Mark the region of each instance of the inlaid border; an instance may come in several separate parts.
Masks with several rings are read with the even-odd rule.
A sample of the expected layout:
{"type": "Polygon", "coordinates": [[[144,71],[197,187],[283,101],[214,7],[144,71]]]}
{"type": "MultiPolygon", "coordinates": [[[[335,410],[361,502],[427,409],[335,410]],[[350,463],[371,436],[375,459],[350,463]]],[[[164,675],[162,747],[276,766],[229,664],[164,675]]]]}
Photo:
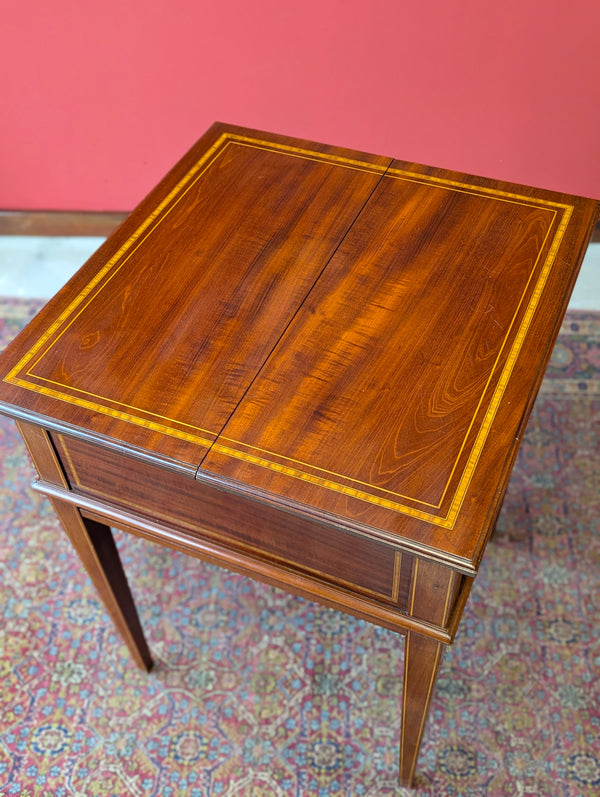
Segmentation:
{"type": "Polygon", "coordinates": [[[370,173],[383,174],[387,167],[340,156],[252,138],[228,132],[220,135],[218,139],[188,171],[170,192],[146,218],[134,232],[56,319],[4,379],[8,383],[97,412],[208,448],[217,438],[219,432],[198,427],[71,386],[34,374],[33,370],[93,300],[119,272],[159,225],[163,223],[206,172],[226,151],[230,144],[280,152],[292,156],[370,173]],[[34,378],[45,384],[29,381],[34,378]]]}
{"type": "Polygon", "coordinates": [[[8,383],[208,448],[216,452],[297,479],[447,528],[453,528],[501,401],[531,323],[574,208],[569,205],[418,173],[335,155],[224,132],[173,188],[57,318],[4,379],[8,383]],[[310,464],[292,460],[287,465],[276,459],[288,459],[274,452],[263,451],[234,440],[219,437],[219,432],[197,427],[33,374],[33,370],[96,296],[105,288],[159,225],[167,218],[230,144],[280,152],[286,155],[392,177],[398,179],[518,204],[528,207],[554,210],[554,215],[502,346],[500,350],[439,503],[434,505],[368,484],[364,484],[340,474],[345,481],[354,482],[356,487],[335,480],[335,475],[310,464]],[[477,435],[446,516],[404,504],[403,499],[418,503],[431,510],[440,508],[484,398],[518,314],[559,211],[562,216],[477,435]],[[368,492],[364,487],[377,491],[379,496],[368,492]],[[302,468],[323,472],[318,475],[302,468]],[[31,382],[34,378],[46,384],[31,382]],[[80,394],[74,396],[63,390],[80,394]]]}
{"type": "Polygon", "coordinates": [[[426,184],[432,182],[437,185],[466,193],[490,195],[497,199],[530,207],[556,208],[521,297],[471,420],[439,501],[436,505],[355,480],[342,474],[336,474],[308,463],[298,461],[221,435],[214,445],[211,451],[339,493],[449,529],[453,528],[489,433],[533,318],[574,208],[570,205],[541,200],[535,200],[515,194],[434,177],[420,175],[391,168],[385,176],[397,174],[403,179],[426,184]],[[559,210],[564,211],[503,367],[446,516],[405,504],[401,501],[406,500],[434,509],[441,507],[492,379],[496,374],[496,369],[507,343],[556,220],[559,210]],[[355,487],[335,480],[336,475],[348,482],[354,482],[355,487]],[[367,492],[364,487],[378,491],[380,495],[367,492]]]}

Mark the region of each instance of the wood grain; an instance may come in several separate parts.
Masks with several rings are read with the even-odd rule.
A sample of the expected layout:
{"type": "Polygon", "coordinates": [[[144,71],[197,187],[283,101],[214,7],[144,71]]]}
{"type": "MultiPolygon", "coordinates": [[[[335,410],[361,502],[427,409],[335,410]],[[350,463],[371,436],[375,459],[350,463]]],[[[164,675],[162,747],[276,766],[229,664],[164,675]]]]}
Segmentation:
{"type": "MultiPolygon", "coordinates": [[[[386,176],[371,198],[368,207],[339,248],[275,352],[225,428],[220,440],[244,452],[269,452],[263,458],[288,463],[303,475],[326,479],[384,500],[445,517],[481,428],[526,307],[560,217],[554,208],[502,201],[491,195],[468,195],[446,188],[386,176]],[[467,227],[463,218],[474,219],[467,227]]],[[[243,467],[243,458],[219,459],[218,471],[277,490],[278,475],[243,467]]],[[[213,455],[202,466],[217,471],[213,455]]]]}
{"type": "Polygon", "coordinates": [[[596,202],[218,125],[206,134],[8,350],[0,401],[27,420],[41,417],[92,440],[119,446],[227,486],[239,484],[262,501],[326,514],[330,522],[473,573],[478,566],[521,434],[596,218],[596,202]]]}
{"type": "Polygon", "coordinates": [[[419,633],[409,632],[406,636],[404,670],[404,682],[402,711],[399,784],[406,787],[411,785],[416,765],[421,741],[438,670],[442,659],[443,647],[440,643],[419,633]]]}
{"type": "Polygon", "coordinates": [[[238,495],[158,467],[73,438],[54,434],[51,439],[64,466],[70,487],[75,493],[101,498],[172,525],[185,528],[206,539],[259,556],[286,567],[335,584],[341,589],[373,596],[404,611],[408,594],[408,578],[401,584],[401,558],[399,552],[389,545],[351,534],[309,518],[295,515],[242,498],[238,495]]]}
{"type": "MultiPolygon", "coordinates": [[[[341,152],[307,152],[276,138],[263,143],[240,134],[224,136],[217,127],[212,134],[213,147],[200,144],[170,178],[167,193],[140,222],[141,212],[135,212],[103,250],[102,264],[86,281],[80,278],[49,329],[35,323],[22,350],[26,357],[10,381],[34,392],[31,396],[19,391],[20,404],[52,408],[48,414],[137,443],[145,434],[132,435],[131,423],[153,434],[151,448],[178,457],[180,449],[170,437],[201,448],[211,445],[379,180],[390,160],[373,158],[357,165],[348,163],[341,152]]],[[[200,457],[196,451],[188,465],[197,466],[200,457]]]]}
{"type": "Polygon", "coordinates": [[[278,345],[202,463],[202,470],[253,487],[258,491],[314,507],[381,532],[381,537],[414,544],[414,551],[436,549],[448,564],[476,571],[507,471],[506,456],[515,456],[526,408],[530,410],[557,332],[556,319],[562,317],[595,220],[596,206],[593,202],[397,162],[383,178],[278,345]]]}
{"type": "Polygon", "coordinates": [[[0,357],[0,410],[19,420],[42,479],[37,488],[48,495],[138,664],[150,667],[150,659],[108,524],[224,565],[407,634],[400,775],[403,784],[411,782],[442,648],[453,636],[501,504],[516,453],[597,216],[597,202],[219,124],[212,127],[0,357]]]}
{"type": "Polygon", "coordinates": [[[83,517],[114,527],[245,575],[338,610],[343,611],[401,634],[413,629],[445,644],[451,643],[453,637],[448,629],[438,627],[403,614],[379,600],[359,593],[350,594],[346,591],[306,574],[300,574],[266,559],[233,549],[214,541],[204,539],[189,530],[146,517],[106,501],[81,495],[41,482],[36,482],[32,487],[50,498],[55,498],[78,507],[83,517]]]}

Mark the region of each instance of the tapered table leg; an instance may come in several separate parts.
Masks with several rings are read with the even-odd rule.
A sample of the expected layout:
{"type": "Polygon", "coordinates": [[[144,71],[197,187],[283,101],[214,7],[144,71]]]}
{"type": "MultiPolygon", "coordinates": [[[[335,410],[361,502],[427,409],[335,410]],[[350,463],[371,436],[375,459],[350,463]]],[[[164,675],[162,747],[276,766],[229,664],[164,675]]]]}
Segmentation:
{"type": "Polygon", "coordinates": [[[51,499],[54,508],[66,532],[86,569],[115,625],[128,648],[135,662],[140,668],[149,671],[153,664],[148,646],[145,640],[133,599],[110,527],[106,525],[84,518],[76,507],[56,499],[51,499]]]}
{"type": "Polygon", "coordinates": [[[443,644],[424,635],[409,630],[406,637],[400,751],[400,785],[407,786],[411,785],[430,702],[443,651],[443,644]]]}

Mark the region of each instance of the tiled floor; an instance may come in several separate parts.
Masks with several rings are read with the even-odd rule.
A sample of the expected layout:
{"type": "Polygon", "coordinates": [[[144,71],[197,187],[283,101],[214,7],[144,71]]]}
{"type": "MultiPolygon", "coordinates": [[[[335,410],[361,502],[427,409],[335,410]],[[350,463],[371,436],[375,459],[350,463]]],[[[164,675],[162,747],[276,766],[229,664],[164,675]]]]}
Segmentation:
{"type": "MultiPolygon", "coordinates": [[[[41,298],[48,298],[56,292],[102,242],[103,238],[73,237],[0,236],[0,295],[41,298]]],[[[589,247],[570,305],[571,309],[600,310],[600,244],[593,244],[589,247]]]]}
{"type": "Polygon", "coordinates": [[[51,298],[101,244],[105,238],[91,237],[49,237],[27,236],[0,236],[0,295],[38,298],[51,298]]]}

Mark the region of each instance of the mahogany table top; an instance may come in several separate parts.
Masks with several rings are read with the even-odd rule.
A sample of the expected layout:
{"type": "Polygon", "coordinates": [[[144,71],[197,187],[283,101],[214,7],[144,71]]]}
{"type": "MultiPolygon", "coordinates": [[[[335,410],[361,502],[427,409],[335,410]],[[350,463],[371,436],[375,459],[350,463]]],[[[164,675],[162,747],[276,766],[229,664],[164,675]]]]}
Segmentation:
{"type": "Polygon", "coordinates": [[[500,505],[516,452],[597,216],[597,202],[216,123],[37,317],[0,359],[0,401],[11,414],[100,443],[217,486],[419,552],[468,573],[475,572],[500,505]]]}

